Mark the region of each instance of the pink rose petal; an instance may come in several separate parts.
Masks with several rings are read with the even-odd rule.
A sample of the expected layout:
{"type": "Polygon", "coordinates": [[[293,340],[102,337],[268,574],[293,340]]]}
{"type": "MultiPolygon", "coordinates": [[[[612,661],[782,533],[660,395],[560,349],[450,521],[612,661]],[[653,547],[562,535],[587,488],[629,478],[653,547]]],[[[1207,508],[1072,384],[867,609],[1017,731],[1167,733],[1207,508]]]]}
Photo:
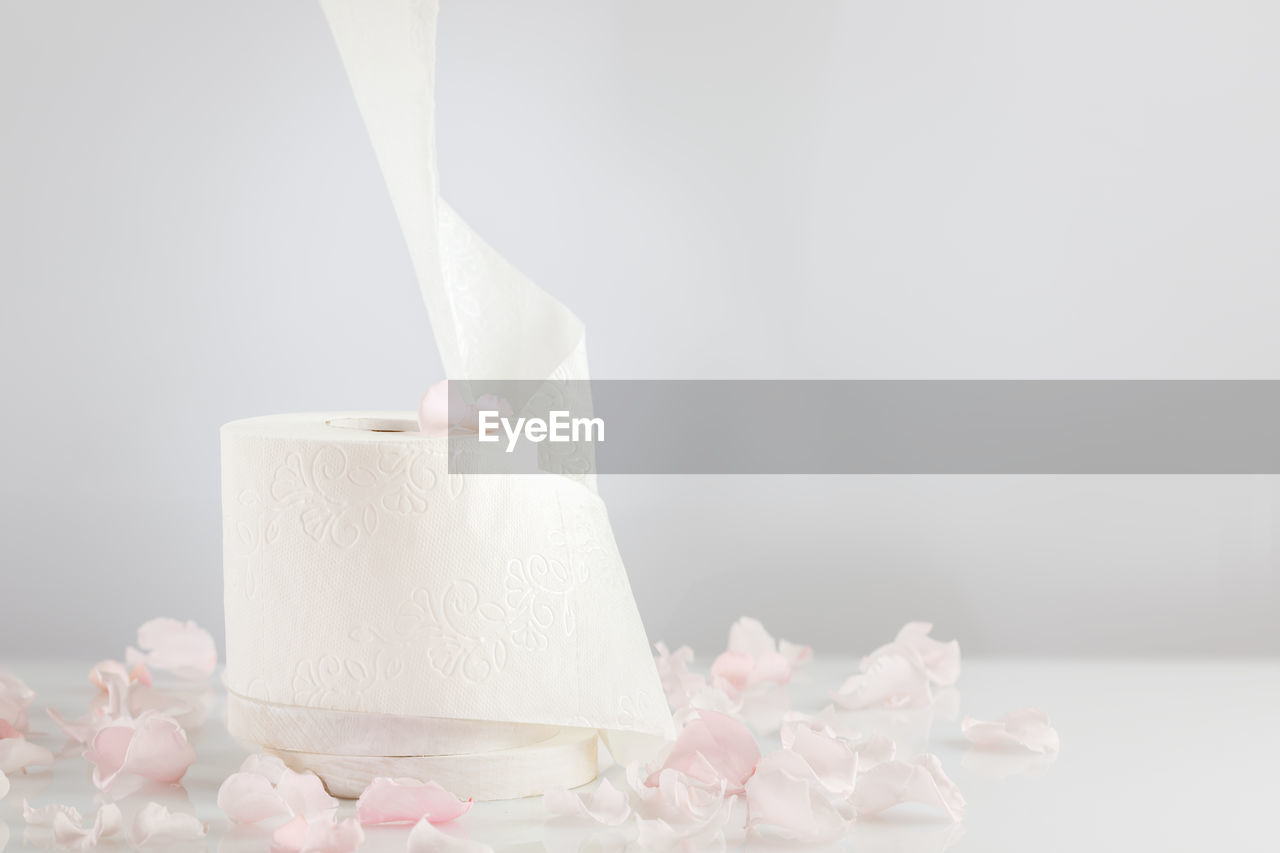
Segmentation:
{"type": "Polygon", "coordinates": [[[149,802],[135,815],[130,832],[130,841],[136,847],[181,843],[202,838],[207,834],[208,826],[191,814],[170,812],[168,808],[159,803],[149,802]]]}
{"type": "Polygon", "coordinates": [[[19,738],[23,737],[23,733],[21,732],[9,722],[4,720],[0,720],[0,739],[4,739],[19,738]]]}
{"type": "Polygon", "coordinates": [[[711,818],[720,807],[725,799],[726,783],[722,780],[717,784],[709,784],[698,781],[679,771],[668,768],[659,771],[657,785],[651,786],[646,783],[647,771],[638,763],[634,762],[627,767],[626,777],[631,790],[636,794],[647,817],[661,819],[678,823],[691,822],[703,822],[711,818]]]}
{"type": "Polygon", "coordinates": [[[78,810],[73,807],[59,804],[51,804],[38,808],[33,807],[24,799],[23,806],[23,813],[26,824],[30,826],[41,827],[51,827],[56,815],[64,813],[73,823],[80,824],[84,820],[78,810]]]}
{"type": "Polygon", "coordinates": [[[551,815],[582,818],[608,826],[619,826],[628,820],[631,814],[631,809],[627,795],[610,784],[607,779],[601,779],[596,788],[590,793],[577,794],[565,789],[555,789],[547,791],[543,797],[544,806],[551,815]]]}
{"type": "Polygon", "coordinates": [[[28,731],[27,718],[27,711],[35,697],[35,693],[20,679],[8,671],[0,670],[0,721],[7,723],[19,732],[28,731]]]}
{"type": "Polygon", "coordinates": [[[957,641],[944,642],[936,640],[929,636],[932,630],[932,624],[927,622],[910,622],[901,628],[893,643],[872,653],[869,658],[890,647],[909,650],[915,655],[933,683],[942,686],[954,685],[958,679],[960,670],[960,649],[957,641]]]}
{"type": "Polygon", "coordinates": [[[126,658],[129,665],[136,668],[140,664],[150,669],[163,671],[183,680],[203,680],[213,673],[217,663],[216,645],[208,632],[191,621],[185,622],[168,618],[156,618],[145,623],[138,629],[137,642],[142,651],[133,648],[127,649],[126,658]]]}
{"type": "Polygon", "coordinates": [[[702,851],[723,850],[725,846],[724,828],[732,817],[738,797],[729,797],[722,800],[706,818],[692,821],[674,822],[659,818],[651,819],[636,818],[638,849],[649,851],[678,850],[685,851],[702,851]]]}
{"type": "Polygon", "coordinates": [[[668,768],[678,770],[704,783],[718,784],[723,779],[729,793],[741,793],[761,756],[759,747],[751,733],[741,722],[725,714],[703,710],[682,729],[661,767],[652,772],[647,783],[652,786],[657,784],[660,771],[668,768]]]}
{"type": "Polygon", "coordinates": [[[8,774],[24,770],[32,766],[52,766],[55,758],[49,750],[21,737],[0,739],[0,772],[8,774]]]}
{"type": "Polygon", "coordinates": [[[965,802],[956,785],[943,773],[940,760],[932,754],[924,754],[907,761],[892,760],[882,763],[861,775],[850,802],[859,816],[874,814],[902,803],[917,803],[940,808],[955,822],[963,817],[965,802]]]}
{"type": "Polygon", "coordinates": [[[416,823],[421,820],[437,823],[451,821],[466,813],[471,807],[472,800],[463,801],[433,781],[424,782],[412,779],[395,779],[380,777],[373,780],[357,800],[356,817],[362,824],[416,823]]]}
{"type": "Polygon", "coordinates": [[[309,771],[301,773],[285,768],[275,789],[292,815],[305,817],[312,821],[322,817],[332,817],[339,805],[338,801],[325,790],[322,782],[316,774],[309,771]]]}
{"type": "Polygon", "coordinates": [[[134,775],[162,783],[178,783],[195,759],[195,753],[183,729],[172,718],[157,714],[148,714],[135,719],[121,718],[99,729],[94,735],[84,755],[94,766],[93,782],[104,791],[121,775],[134,775]]]}
{"type": "Polygon", "coordinates": [[[805,842],[827,841],[841,836],[847,831],[849,823],[825,791],[806,762],[795,752],[780,750],[765,757],[760,761],[757,771],[747,783],[748,827],[758,834],[805,842]]]}
{"type": "Polygon", "coordinates": [[[231,821],[238,823],[255,824],[272,818],[289,815],[291,811],[268,778],[256,773],[236,772],[227,777],[220,786],[217,797],[217,805],[231,821]]]}
{"type": "Polygon", "coordinates": [[[901,709],[928,707],[933,698],[928,674],[914,653],[889,646],[877,651],[863,661],[864,671],[850,677],[832,697],[836,704],[850,710],[881,708],[901,709]]]}
{"type": "Polygon", "coordinates": [[[53,813],[51,823],[53,839],[58,846],[74,850],[84,850],[97,845],[100,841],[115,837],[123,831],[123,816],[118,806],[114,804],[105,804],[98,809],[90,826],[84,828],[75,810],[60,810],[53,813]]]}
{"type": "Polygon", "coordinates": [[[1036,753],[1046,753],[1059,751],[1059,735],[1051,725],[1047,714],[1039,709],[1025,709],[1007,714],[994,722],[983,722],[966,716],[962,724],[962,731],[966,739],[975,744],[985,746],[1020,746],[1036,753]]]}
{"type": "Polygon", "coordinates": [[[487,845],[467,839],[448,834],[435,827],[430,821],[423,819],[417,823],[409,834],[408,843],[408,853],[494,853],[494,849],[487,845]]]}
{"type": "Polygon", "coordinates": [[[275,848],[303,853],[348,853],[357,849],[364,842],[364,832],[359,822],[352,817],[337,823],[331,816],[308,821],[303,815],[299,815],[273,832],[272,841],[275,848]]]}
{"type": "Polygon", "coordinates": [[[846,797],[853,792],[859,768],[858,754],[849,742],[839,738],[830,737],[808,728],[802,728],[797,731],[790,749],[804,760],[824,787],[831,793],[846,797]]]}

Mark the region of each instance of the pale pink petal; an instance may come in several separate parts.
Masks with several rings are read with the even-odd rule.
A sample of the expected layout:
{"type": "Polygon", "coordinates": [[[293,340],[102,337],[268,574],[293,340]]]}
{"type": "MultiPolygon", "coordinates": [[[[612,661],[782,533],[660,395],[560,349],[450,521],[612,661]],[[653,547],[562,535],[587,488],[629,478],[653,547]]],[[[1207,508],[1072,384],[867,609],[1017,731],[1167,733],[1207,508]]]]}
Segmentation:
{"type": "Polygon", "coordinates": [[[799,728],[790,749],[805,761],[825,788],[833,794],[847,796],[853,792],[859,767],[858,754],[847,741],[825,735],[808,728],[799,728]]]}
{"type": "Polygon", "coordinates": [[[932,754],[925,754],[907,761],[890,761],[880,764],[861,775],[851,800],[853,806],[859,816],[874,814],[902,803],[917,803],[940,808],[955,822],[963,817],[965,802],[957,787],[942,771],[940,760],[932,754]]]}
{"type": "Polygon", "coordinates": [[[8,794],[11,788],[11,784],[8,779],[7,775],[2,771],[0,771],[0,800],[4,799],[8,794]]]}
{"type": "Polygon", "coordinates": [[[71,806],[56,804],[51,804],[38,808],[33,807],[24,799],[23,804],[23,813],[26,824],[30,826],[43,827],[51,827],[55,817],[59,814],[64,814],[75,824],[81,824],[83,819],[78,810],[71,806]]]}
{"type": "Polygon", "coordinates": [[[651,774],[648,785],[656,785],[660,770],[669,768],[678,770],[705,783],[717,783],[723,779],[730,793],[740,793],[761,757],[758,744],[747,727],[732,717],[712,711],[699,711],[696,718],[690,720],[680,732],[674,745],[660,768],[651,774]]]}
{"type": "Polygon", "coordinates": [[[131,667],[143,664],[150,669],[163,671],[185,680],[203,680],[213,673],[217,663],[216,645],[211,635],[195,623],[166,618],[156,618],[145,623],[138,629],[137,642],[142,652],[130,648],[126,656],[131,667]]]}
{"type": "Polygon", "coordinates": [[[305,817],[311,820],[332,817],[339,805],[338,801],[327,793],[320,778],[311,771],[301,773],[285,768],[275,789],[292,815],[305,817]]]}
{"type": "Polygon", "coordinates": [[[6,720],[0,720],[0,740],[5,739],[20,738],[24,736],[19,730],[6,720]]]}
{"type": "Polygon", "coordinates": [[[178,783],[195,759],[195,753],[184,731],[172,718],[157,714],[149,714],[137,719],[123,719],[115,721],[98,730],[93,737],[84,757],[94,765],[93,781],[103,791],[118,777],[125,774],[138,776],[161,783],[178,783]]]}
{"type": "Polygon", "coordinates": [[[114,804],[106,804],[99,808],[90,827],[83,827],[79,820],[74,820],[68,811],[59,811],[54,814],[51,822],[53,839],[57,845],[66,849],[83,850],[96,846],[101,840],[113,838],[123,831],[123,817],[118,806],[114,804]]]}
{"type": "Polygon", "coordinates": [[[151,844],[161,845],[191,841],[204,837],[207,833],[209,827],[192,814],[171,812],[160,803],[149,802],[135,815],[130,832],[130,840],[134,846],[139,847],[151,844]]]}
{"type": "Polygon", "coordinates": [[[395,779],[380,777],[374,779],[360,796],[356,806],[356,818],[364,825],[375,824],[413,823],[424,819],[434,823],[451,821],[466,813],[471,808],[471,800],[462,801],[434,781],[424,782],[412,779],[395,779]]]}
{"type": "Polygon", "coordinates": [[[437,437],[448,436],[450,425],[449,415],[451,395],[455,404],[455,410],[460,410],[464,404],[460,391],[456,386],[451,387],[448,380],[441,380],[429,388],[419,401],[418,412],[419,432],[437,437]]]}
{"type": "Polygon", "coordinates": [[[811,646],[795,644],[783,639],[779,643],[779,652],[788,662],[793,669],[799,668],[812,660],[813,652],[811,646]]]}
{"type": "Polygon", "coordinates": [[[706,677],[688,672],[688,666],[693,660],[693,651],[687,646],[683,646],[671,653],[663,642],[659,642],[654,645],[658,653],[655,659],[662,686],[670,707],[674,710],[680,710],[690,705],[695,696],[707,688],[706,677]]]}
{"type": "Polygon", "coordinates": [[[727,649],[732,652],[745,654],[754,657],[777,652],[777,645],[775,640],[764,627],[760,621],[750,617],[742,617],[731,625],[729,635],[727,649]]]}
{"type": "Polygon", "coordinates": [[[755,666],[755,659],[751,654],[744,652],[725,651],[713,661],[710,672],[717,686],[726,687],[741,692],[746,690],[752,683],[752,676],[755,666]]]}
{"type": "Polygon", "coordinates": [[[918,654],[925,669],[934,683],[943,686],[954,685],[958,679],[960,671],[960,649],[957,641],[944,642],[936,640],[929,636],[933,627],[931,623],[923,622],[912,622],[906,624],[899,632],[895,640],[895,644],[909,648],[918,654]]]}
{"type": "Polygon", "coordinates": [[[20,732],[26,732],[28,728],[27,721],[27,712],[36,694],[20,679],[8,671],[0,670],[0,720],[4,721],[20,732]]]}
{"type": "Polygon", "coordinates": [[[275,831],[272,837],[273,844],[276,848],[304,853],[348,853],[357,849],[364,842],[364,832],[358,821],[354,817],[336,823],[331,816],[308,821],[303,815],[299,815],[275,831]]]}
{"type": "Polygon", "coordinates": [[[547,791],[543,798],[544,806],[552,815],[583,818],[608,826],[618,826],[627,821],[631,814],[631,808],[626,793],[618,790],[605,779],[601,779],[596,788],[588,794],[576,794],[564,789],[555,789],[547,791]]]}
{"type": "Polygon", "coordinates": [[[928,674],[913,653],[886,647],[864,660],[864,671],[850,677],[832,697],[836,704],[850,710],[881,708],[901,709],[927,707],[933,701],[928,674]]]}
{"type": "Polygon", "coordinates": [[[725,849],[724,829],[731,818],[738,797],[729,797],[722,800],[705,819],[688,822],[673,822],[663,819],[643,819],[637,815],[636,824],[638,831],[637,843],[640,850],[651,851],[678,850],[690,853],[706,851],[721,851],[725,849]]]}
{"type": "Polygon", "coordinates": [[[269,819],[290,814],[289,808],[266,776],[249,772],[237,772],[227,777],[219,788],[216,805],[234,822],[253,824],[269,819]]]}
{"type": "Polygon", "coordinates": [[[879,735],[874,735],[851,746],[858,757],[858,773],[863,773],[880,764],[894,760],[896,752],[896,742],[887,736],[879,735]]]}
{"type": "Polygon", "coordinates": [[[55,760],[53,754],[47,749],[24,738],[19,737],[0,739],[0,771],[7,774],[17,772],[32,766],[52,766],[55,760]]]}
{"type": "Polygon", "coordinates": [[[240,768],[240,772],[256,774],[266,777],[273,786],[279,783],[284,773],[287,768],[282,759],[277,756],[265,753],[258,753],[247,756],[240,768]]]}
{"type": "Polygon", "coordinates": [[[1037,753],[1057,752],[1060,746],[1058,732],[1051,726],[1047,713],[1038,709],[1025,709],[1004,715],[998,722],[983,722],[966,716],[962,724],[963,735],[972,743],[985,746],[1020,746],[1037,753]]]}
{"type": "Polygon", "coordinates": [[[798,754],[785,750],[780,750],[762,759],[755,774],[747,783],[748,827],[758,834],[806,842],[832,840],[847,832],[849,822],[830,800],[806,763],[798,754]]]}
{"type": "Polygon", "coordinates": [[[478,842],[448,834],[435,827],[430,821],[423,819],[417,823],[409,834],[408,843],[408,853],[494,853],[494,848],[478,842]]]}
{"type": "Polygon", "coordinates": [[[783,746],[789,748],[794,740],[795,732],[798,727],[804,726],[832,737],[839,737],[851,741],[860,741],[864,734],[849,720],[849,716],[837,711],[834,705],[828,704],[819,712],[813,715],[796,712],[789,712],[784,715],[780,732],[783,746]]]}
{"type": "Polygon", "coordinates": [[[123,663],[110,659],[106,659],[97,663],[89,672],[89,682],[104,692],[108,689],[106,679],[108,673],[118,676],[127,682],[136,683],[150,686],[152,682],[150,673],[143,662],[138,662],[130,669],[123,663]]]}
{"type": "Polygon", "coordinates": [[[626,776],[629,785],[640,801],[646,817],[655,818],[677,823],[706,821],[716,813],[725,799],[726,783],[722,780],[717,784],[707,784],[691,778],[686,774],[673,769],[664,769],[659,772],[656,786],[651,786],[646,783],[647,771],[638,763],[634,762],[627,767],[626,776]]]}

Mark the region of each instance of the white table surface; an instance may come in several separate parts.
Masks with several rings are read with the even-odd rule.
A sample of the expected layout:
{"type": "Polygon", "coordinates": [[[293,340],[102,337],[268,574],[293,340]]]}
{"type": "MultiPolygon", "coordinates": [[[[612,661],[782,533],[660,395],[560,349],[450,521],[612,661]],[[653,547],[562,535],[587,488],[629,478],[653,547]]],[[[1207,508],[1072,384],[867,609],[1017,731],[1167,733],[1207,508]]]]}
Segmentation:
{"type": "MultiPolygon", "coordinates": [[[[937,711],[852,715],[866,731],[887,728],[900,739],[899,754],[912,749],[934,751],[969,803],[964,823],[957,826],[927,811],[904,807],[856,824],[847,838],[829,849],[925,853],[946,849],[983,851],[1120,850],[1280,850],[1280,660],[1101,661],[965,660],[957,695],[959,715],[949,719],[937,711]],[[977,752],[960,737],[959,720],[964,713],[988,720],[1026,706],[1044,707],[1062,737],[1062,750],[1054,762],[977,752]]],[[[89,766],[43,715],[46,704],[79,716],[92,696],[84,664],[0,662],[38,691],[32,721],[44,734],[33,739],[67,755],[52,770],[11,775],[12,791],[0,804],[0,851],[38,849],[45,837],[26,829],[20,808],[25,797],[35,805],[66,803],[88,813],[100,800],[89,779],[89,766]]],[[[231,827],[214,804],[218,785],[248,753],[225,732],[222,697],[215,694],[213,710],[204,727],[191,735],[198,757],[181,786],[135,793],[120,800],[127,817],[149,799],[192,812],[210,823],[210,837],[190,850],[267,850],[268,835],[256,829],[231,827]]],[[[539,799],[478,804],[448,831],[486,842],[499,850],[574,851],[608,839],[608,831],[546,819],[539,799]]],[[[828,691],[855,668],[852,660],[818,659],[791,688],[794,708],[819,710],[828,691]]],[[[366,851],[404,850],[407,829],[374,828],[367,831],[366,851]]],[[[827,849],[787,847],[730,837],[729,849],[827,849]]],[[[621,767],[605,772],[622,789],[621,767]]],[[[352,812],[352,803],[344,802],[342,816],[352,812]]]]}

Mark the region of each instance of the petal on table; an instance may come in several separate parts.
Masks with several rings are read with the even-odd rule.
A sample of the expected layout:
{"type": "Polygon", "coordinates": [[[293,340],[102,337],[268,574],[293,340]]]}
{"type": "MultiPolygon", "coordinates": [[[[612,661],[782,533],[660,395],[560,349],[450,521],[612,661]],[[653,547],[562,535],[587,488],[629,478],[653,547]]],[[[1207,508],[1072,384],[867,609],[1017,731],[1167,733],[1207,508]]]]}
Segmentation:
{"type": "Polygon", "coordinates": [[[861,775],[851,801],[859,816],[877,813],[901,803],[917,803],[940,808],[955,822],[963,817],[965,802],[957,787],[942,771],[940,760],[932,754],[924,754],[908,761],[895,760],[882,763],[861,775]]]}
{"type": "Polygon", "coordinates": [[[339,805],[338,801],[327,793],[320,778],[311,771],[301,773],[285,768],[276,787],[276,791],[292,815],[305,817],[311,820],[322,817],[331,818],[339,805]]]}
{"type": "Polygon", "coordinates": [[[652,772],[647,783],[652,786],[657,784],[660,771],[668,768],[678,770],[705,783],[715,784],[723,780],[729,793],[741,792],[762,754],[754,737],[743,723],[725,714],[705,710],[699,712],[684,726],[662,765],[652,772]]]}
{"type": "Polygon", "coordinates": [[[826,794],[813,771],[800,756],[787,750],[780,750],[762,759],[755,775],[747,782],[748,828],[761,835],[808,842],[831,840],[847,832],[849,823],[826,794]]]}
{"type": "Polygon", "coordinates": [[[291,814],[289,808],[267,776],[252,772],[236,772],[227,777],[218,790],[217,804],[232,822],[254,824],[272,818],[291,814]]]}
{"type": "Polygon", "coordinates": [[[51,822],[53,839],[56,844],[62,847],[75,850],[84,850],[97,845],[101,840],[113,838],[123,831],[123,817],[118,806],[114,804],[106,804],[98,809],[90,826],[84,827],[74,810],[61,810],[54,813],[51,822]]]}
{"type": "Polygon", "coordinates": [[[463,801],[434,781],[424,782],[412,779],[396,779],[381,777],[373,780],[357,800],[356,818],[363,824],[415,823],[424,819],[433,823],[448,822],[466,813],[471,808],[471,800],[463,801]]]}
{"type": "Polygon", "coordinates": [[[7,773],[14,773],[32,766],[51,766],[54,762],[54,756],[49,750],[22,737],[0,739],[0,772],[7,773]]]}
{"type": "Polygon", "coordinates": [[[308,821],[306,817],[298,815],[275,831],[272,837],[273,847],[300,853],[348,853],[357,849],[364,842],[364,832],[360,824],[354,817],[337,823],[331,815],[308,821]]]}
{"type": "Polygon", "coordinates": [[[84,756],[94,765],[93,781],[103,791],[118,777],[125,774],[134,775],[162,783],[179,782],[195,759],[195,753],[183,729],[172,718],[157,714],[149,714],[135,719],[120,719],[105,725],[95,733],[84,756]]]}
{"type": "Polygon", "coordinates": [[[1051,726],[1048,716],[1042,709],[1029,708],[1006,714],[997,721],[986,722],[966,717],[962,724],[962,731],[966,739],[975,744],[983,746],[1020,746],[1036,753],[1058,752],[1060,744],[1058,732],[1051,726]]]}
{"type": "Polygon", "coordinates": [[[208,825],[200,821],[195,815],[179,812],[172,812],[160,803],[149,802],[135,815],[130,832],[130,839],[133,845],[137,847],[148,845],[172,844],[196,840],[205,836],[208,830],[208,825]]]}
{"type": "Polygon", "coordinates": [[[142,664],[150,669],[163,671],[185,680],[203,680],[213,673],[217,663],[216,647],[211,634],[191,621],[184,622],[168,618],[156,618],[145,623],[138,629],[137,642],[142,651],[131,647],[126,654],[127,663],[131,666],[142,664]]]}
{"type": "Polygon", "coordinates": [[[841,707],[851,710],[882,708],[898,709],[928,707],[933,698],[928,674],[914,652],[891,645],[878,650],[862,662],[864,671],[848,678],[832,698],[841,707]]]}

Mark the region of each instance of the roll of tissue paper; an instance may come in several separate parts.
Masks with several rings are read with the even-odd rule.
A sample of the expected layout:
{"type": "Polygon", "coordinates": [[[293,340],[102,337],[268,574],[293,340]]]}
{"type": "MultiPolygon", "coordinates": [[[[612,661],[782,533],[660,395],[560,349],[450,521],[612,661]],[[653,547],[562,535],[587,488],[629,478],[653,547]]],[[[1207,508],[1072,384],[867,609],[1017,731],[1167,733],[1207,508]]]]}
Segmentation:
{"type": "Polygon", "coordinates": [[[412,413],[336,412],[251,418],[224,425],[221,436],[229,722],[234,735],[274,749],[334,756],[434,756],[518,751],[561,738],[567,728],[591,733],[590,779],[594,774],[594,731],[602,730],[611,748],[626,753],[628,743],[670,736],[670,716],[601,498],[581,482],[558,476],[499,477],[450,475],[445,440],[418,433],[412,413]]]}

